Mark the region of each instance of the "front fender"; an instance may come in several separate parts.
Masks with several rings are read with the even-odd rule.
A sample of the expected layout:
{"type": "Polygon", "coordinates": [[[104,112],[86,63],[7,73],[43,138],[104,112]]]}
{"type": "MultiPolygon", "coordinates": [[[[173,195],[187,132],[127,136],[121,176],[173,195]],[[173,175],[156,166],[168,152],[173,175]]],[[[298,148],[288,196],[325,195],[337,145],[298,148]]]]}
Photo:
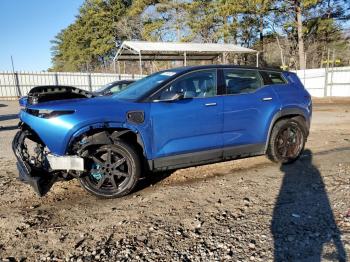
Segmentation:
{"type": "Polygon", "coordinates": [[[132,125],[127,123],[113,122],[95,122],[97,123],[92,123],[84,126],[82,127],[71,135],[65,147],[66,149],[64,153],[67,153],[67,151],[71,143],[78,137],[87,132],[91,130],[95,130],[99,129],[102,130],[107,128],[114,129],[123,129],[128,130],[132,132],[137,135],[137,141],[143,149],[145,154],[146,159],[150,154],[151,147],[149,143],[147,143],[147,137],[145,137],[145,133],[147,133],[143,130],[148,127],[142,126],[132,125]]]}
{"type": "MultiPolygon", "coordinates": [[[[41,118],[32,115],[22,110],[20,113],[20,119],[34,131],[53,154],[61,156],[66,154],[68,147],[70,141],[74,134],[79,133],[79,131],[83,131],[92,128],[104,127],[109,126],[111,122],[106,119],[101,120],[93,119],[85,121],[78,121],[70,115],[65,115],[49,119],[41,118]]],[[[119,127],[123,126],[123,123],[113,122],[112,127],[114,126],[119,127]]]]}

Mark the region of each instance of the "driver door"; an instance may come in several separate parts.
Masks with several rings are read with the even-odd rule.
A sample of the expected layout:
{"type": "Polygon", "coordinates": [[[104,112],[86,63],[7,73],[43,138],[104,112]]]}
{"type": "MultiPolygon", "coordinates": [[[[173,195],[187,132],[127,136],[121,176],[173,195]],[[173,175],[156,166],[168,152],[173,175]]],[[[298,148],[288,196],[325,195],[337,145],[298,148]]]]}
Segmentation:
{"type": "Polygon", "coordinates": [[[179,77],[165,87],[159,94],[158,101],[151,104],[151,120],[153,132],[153,144],[152,149],[153,155],[153,159],[170,156],[186,154],[187,157],[182,160],[178,157],[178,162],[185,161],[191,161],[188,157],[188,153],[193,153],[197,160],[220,157],[223,144],[222,134],[223,122],[223,100],[222,96],[217,96],[217,69],[209,69],[192,72],[179,77]],[[175,101],[162,101],[162,97],[167,97],[167,92],[183,93],[183,98],[175,101]]]}

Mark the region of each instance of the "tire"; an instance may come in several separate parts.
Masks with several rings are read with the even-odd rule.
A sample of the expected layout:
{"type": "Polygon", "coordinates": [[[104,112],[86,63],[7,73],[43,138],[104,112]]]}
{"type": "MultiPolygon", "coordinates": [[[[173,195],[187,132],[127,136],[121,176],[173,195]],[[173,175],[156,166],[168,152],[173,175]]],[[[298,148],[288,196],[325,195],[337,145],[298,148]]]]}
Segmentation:
{"type": "Polygon", "coordinates": [[[292,163],[297,160],[300,156],[304,148],[307,137],[307,130],[305,122],[302,118],[297,117],[295,118],[283,119],[276,122],[271,133],[268,146],[267,153],[268,158],[272,161],[277,163],[286,164],[292,163]]]}
{"type": "Polygon", "coordinates": [[[130,193],[135,187],[140,177],[141,171],[141,166],[139,157],[133,147],[120,140],[115,142],[115,144],[109,145],[103,145],[88,151],[84,152],[83,156],[89,167],[89,171],[84,176],[79,179],[83,188],[94,195],[101,198],[115,198],[124,196],[130,193]]]}

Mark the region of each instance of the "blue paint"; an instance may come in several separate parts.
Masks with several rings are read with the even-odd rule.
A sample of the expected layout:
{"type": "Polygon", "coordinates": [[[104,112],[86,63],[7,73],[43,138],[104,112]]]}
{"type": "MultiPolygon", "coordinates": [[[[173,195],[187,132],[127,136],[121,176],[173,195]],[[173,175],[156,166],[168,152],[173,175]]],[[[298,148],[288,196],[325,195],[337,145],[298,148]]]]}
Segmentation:
{"type": "MultiPolygon", "coordinates": [[[[277,85],[266,85],[250,93],[230,95],[219,95],[212,97],[189,98],[170,102],[158,102],[141,100],[135,92],[136,87],[130,91],[133,95],[133,99],[124,99],[128,96],[123,91],[113,97],[98,97],[87,99],[78,99],[54,101],[28,106],[29,109],[62,111],[75,110],[73,114],[62,115],[48,119],[36,117],[22,110],[20,114],[21,121],[27,124],[36,132],[52,153],[59,155],[66,155],[71,140],[90,129],[109,127],[109,128],[127,128],[140,135],[144,145],[146,158],[151,159],[184,153],[248,144],[261,144],[267,141],[271,122],[280,110],[287,108],[300,110],[308,121],[311,117],[311,98],[294,73],[282,72],[289,83],[277,85]],[[144,111],[145,119],[142,124],[136,124],[127,121],[127,112],[137,110],[144,111]],[[264,98],[272,98],[268,101],[264,101],[264,98]],[[208,104],[215,104],[215,106],[205,106],[208,104]]],[[[139,92],[143,95],[150,95],[173,80],[192,70],[199,70],[206,67],[187,68],[171,70],[168,78],[156,82],[141,80],[149,85],[146,92],[139,92]]],[[[220,71],[221,66],[211,66],[216,68],[220,71]]],[[[130,86],[139,85],[138,81],[130,86]]]]}

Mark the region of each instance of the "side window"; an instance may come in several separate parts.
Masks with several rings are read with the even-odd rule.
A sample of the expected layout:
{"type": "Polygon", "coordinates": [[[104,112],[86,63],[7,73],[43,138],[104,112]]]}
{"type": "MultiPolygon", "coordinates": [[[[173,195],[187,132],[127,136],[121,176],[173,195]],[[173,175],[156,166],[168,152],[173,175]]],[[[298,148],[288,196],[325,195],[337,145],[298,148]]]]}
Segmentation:
{"type": "Polygon", "coordinates": [[[268,76],[270,79],[273,85],[274,84],[285,84],[286,82],[282,76],[281,73],[275,72],[267,72],[268,76]]]}
{"type": "Polygon", "coordinates": [[[258,71],[253,70],[231,69],[225,69],[223,70],[224,74],[224,78],[226,86],[227,94],[233,94],[248,93],[253,92],[259,88],[263,85],[262,80],[258,72],[258,71]]]}
{"type": "Polygon", "coordinates": [[[162,100],[163,97],[166,97],[167,93],[171,92],[172,93],[183,93],[185,98],[207,97],[211,97],[216,95],[217,91],[217,82],[216,69],[212,70],[202,70],[187,74],[177,79],[168,86],[168,87],[161,91],[158,97],[159,100],[162,100]]]}
{"type": "Polygon", "coordinates": [[[112,87],[110,90],[111,93],[119,92],[121,89],[121,88],[120,84],[117,85],[112,87]]]}

